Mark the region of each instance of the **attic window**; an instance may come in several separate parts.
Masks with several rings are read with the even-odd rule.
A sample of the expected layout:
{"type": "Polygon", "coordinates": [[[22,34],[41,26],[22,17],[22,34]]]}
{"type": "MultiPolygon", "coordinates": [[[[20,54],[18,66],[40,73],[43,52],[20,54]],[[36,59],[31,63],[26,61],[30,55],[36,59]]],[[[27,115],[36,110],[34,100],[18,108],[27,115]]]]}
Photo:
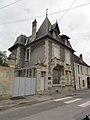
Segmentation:
{"type": "Polygon", "coordinates": [[[28,38],[27,37],[25,44],[26,46],[28,42],[28,38]]]}

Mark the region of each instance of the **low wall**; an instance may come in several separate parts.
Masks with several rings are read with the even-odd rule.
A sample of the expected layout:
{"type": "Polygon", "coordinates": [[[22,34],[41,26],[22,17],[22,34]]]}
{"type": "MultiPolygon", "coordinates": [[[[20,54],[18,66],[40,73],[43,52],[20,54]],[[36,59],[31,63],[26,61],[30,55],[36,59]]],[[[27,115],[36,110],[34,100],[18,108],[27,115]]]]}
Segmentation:
{"type": "Polygon", "coordinates": [[[11,96],[12,94],[12,88],[14,76],[14,68],[12,67],[6,67],[0,66],[0,98],[3,96],[11,96]]]}

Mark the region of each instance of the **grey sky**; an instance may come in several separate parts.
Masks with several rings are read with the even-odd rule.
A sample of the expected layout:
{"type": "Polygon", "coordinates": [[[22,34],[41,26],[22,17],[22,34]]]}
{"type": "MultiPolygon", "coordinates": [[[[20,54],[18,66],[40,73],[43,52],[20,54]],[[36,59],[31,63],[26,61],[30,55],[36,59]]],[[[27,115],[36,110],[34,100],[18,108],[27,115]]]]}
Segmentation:
{"type": "MultiPolygon", "coordinates": [[[[28,21],[15,23],[14,24],[0,25],[0,50],[8,50],[8,48],[12,46],[12,45],[15,41],[17,37],[21,34],[27,35],[27,36],[31,35],[31,24],[32,22],[36,17],[38,26],[39,27],[43,21],[45,17],[45,11],[48,7],[48,14],[51,13],[62,10],[63,9],[68,9],[71,4],[72,4],[74,0],[22,0],[13,5],[3,9],[0,9],[0,24],[7,22],[10,22],[15,21],[21,19],[26,19],[30,18],[32,20],[28,21]],[[37,16],[42,16],[40,15],[44,15],[44,17],[37,18],[37,16]]],[[[78,55],[82,53],[85,61],[89,64],[90,64],[90,46],[89,48],[90,42],[90,14],[89,16],[90,10],[90,3],[89,5],[72,10],[68,11],[66,15],[60,20],[62,21],[58,21],[64,13],[64,12],[52,15],[48,15],[50,21],[53,23],[57,20],[60,28],[61,33],[64,34],[68,35],[71,38],[70,41],[74,50],[77,51],[74,53],[78,55]]],[[[85,4],[90,2],[90,0],[76,0],[75,4],[71,7],[79,6],[77,5],[85,4]]],[[[15,1],[17,0],[0,0],[0,7],[2,7],[15,1]]]]}

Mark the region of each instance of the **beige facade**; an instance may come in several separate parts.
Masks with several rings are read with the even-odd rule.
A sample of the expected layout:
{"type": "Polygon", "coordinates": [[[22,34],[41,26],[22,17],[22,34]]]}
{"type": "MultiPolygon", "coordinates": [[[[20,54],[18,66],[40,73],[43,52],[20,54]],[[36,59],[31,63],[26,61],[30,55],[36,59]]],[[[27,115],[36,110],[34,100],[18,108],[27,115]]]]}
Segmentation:
{"type": "MultiPolygon", "coordinates": [[[[90,85],[90,67],[83,61],[84,60],[78,57],[78,58],[77,62],[75,59],[74,64],[75,79],[76,89],[79,90],[84,89],[88,89],[90,85]]],[[[76,55],[76,57],[77,57],[77,56],[76,55]]]]}
{"type": "Polygon", "coordinates": [[[7,95],[7,96],[11,96],[12,94],[12,88],[14,76],[14,68],[12,67],[6,67],[0,66],[0,96],[7,95]]]}

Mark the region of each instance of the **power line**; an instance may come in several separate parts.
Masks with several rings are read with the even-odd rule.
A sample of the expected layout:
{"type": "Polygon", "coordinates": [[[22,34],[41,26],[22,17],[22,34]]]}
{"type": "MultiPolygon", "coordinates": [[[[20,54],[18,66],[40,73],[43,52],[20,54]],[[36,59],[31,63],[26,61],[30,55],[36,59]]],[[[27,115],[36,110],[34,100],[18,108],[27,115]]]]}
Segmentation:
{"type": "Polygon", "coordinates": [[[76,0],[73,1],[73,2],[65,12],[58,21],[60,21],[70,9],[76,1],[76,0]]]}
{"type": "Polygon", "coordinates": [[[89,36],[84,47],[82,51],[83,54],[88,44],[90,38],[90,34],[89,36]]]}
{"type": "MultiPolygon", "coordinates": [[[[5,25],[17,23],[21,22],[30,21],[34,19],[35,18],[41,18],[45,16],[46,15],[40,15],[42,16],[37,16],[33,18],[23,19],[21,19],[17,20],[8,22],[0,23],[0,25],[5,25]]],[[[83,7],[90,4],[90,3],[86,3],[88,4],[83,4],[69,9],[70,10],[76,9],[82,7],[83,7]]],[[[65,11],[68,10],[68,9],[65,9],[63,10],[51,13],[48,15],[52,15],[60,13],[65,11]]],[[[19,0],[19,1],[20,1],[21,0],[19,0]]]]}
{"type": "MultiPolygon", "coordinates": [[[[28,18],[26,19],[21,19],[13,21],[1,23],[0,25],[4,25],[17,23],[28,21],[30,21],[34,19],[35,18],[28,18]]],[[[37,18],[40,18],[45,16],[43,15],[39,16],[35,17],[37,18]]]]}
{"type": "MultiPolygon", "coordinates": [[[[90,3],[86,3],[86,4],[79,5],[72,8],[70,8],[69,10],[77,9],[77,8],[86,6],[90,4],[90,3]]],[[[50,15],[52,15],[60,13],[65,11],[68,10],[68,9],[64,9],[64,10],[57,11],[49,14],[50,15]]]]}
{"type": "Polygon", "coordinates": [[[0,7],[0,11],[1,10],[10,6],[15,4],[20,1],[22,0],[17,0],[13,2],[2,7],[0,7]]]}

